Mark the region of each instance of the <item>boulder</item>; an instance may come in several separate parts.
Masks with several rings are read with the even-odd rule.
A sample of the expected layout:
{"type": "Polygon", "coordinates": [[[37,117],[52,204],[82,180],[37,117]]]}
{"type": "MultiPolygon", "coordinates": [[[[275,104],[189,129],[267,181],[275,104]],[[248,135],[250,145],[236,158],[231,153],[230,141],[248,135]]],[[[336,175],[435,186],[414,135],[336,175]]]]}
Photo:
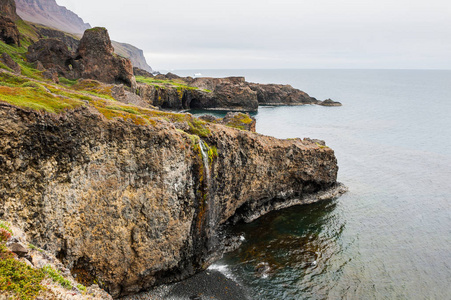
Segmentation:
{"type": "Polygon", "coordinates": [[[51,68],[46,70],[42,73],[42,76],[46,79],[48,79],[58,84],[59,82],[59,78],[58,73],[56,69],[51,68]]]}
{"type": "Polygon", "coordinates": [[[11,58],[7,53],[3,53],[0,58],[0,61],[8,67],[14,71],[14,73],[19,74],[21,73],[21,69],[20,65],[11,58]]]}
{"type": "Polygon", "coordinates": [[[327,99],[323,101],[318,103],[318,105],[327,106],[342,106],[342,104],[340,102],[334,101],[330,99],[327,99]]]}

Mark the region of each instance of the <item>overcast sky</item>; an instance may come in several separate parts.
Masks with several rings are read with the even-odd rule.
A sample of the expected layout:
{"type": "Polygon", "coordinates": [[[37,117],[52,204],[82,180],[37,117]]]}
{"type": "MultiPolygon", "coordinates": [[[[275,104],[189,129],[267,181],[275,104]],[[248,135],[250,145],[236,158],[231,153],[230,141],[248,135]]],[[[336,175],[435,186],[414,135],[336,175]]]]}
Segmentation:
{"type": "Polygon", "coordinates": [[[204,0],[165,0],[159,1],[137,0],[57,0],[57,3],[73,11],[93,26],[102,26],[107,28],[112,39],[132,44],[144,50],[148,62],[155,70],[222,68],[363,68],[416,69],[451,69],[451,0],[295,0],[230,0],[226,1],[204,0]]]}

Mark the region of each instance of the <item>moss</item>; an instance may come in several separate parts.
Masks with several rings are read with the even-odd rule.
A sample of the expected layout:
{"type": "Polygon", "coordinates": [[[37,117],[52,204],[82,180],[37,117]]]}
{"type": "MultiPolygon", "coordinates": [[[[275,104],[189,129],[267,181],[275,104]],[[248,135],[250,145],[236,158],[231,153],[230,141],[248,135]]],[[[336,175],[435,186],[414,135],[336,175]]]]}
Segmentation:
{"type": "Polygon", "coordinates": [[[87,290],[85,286],[81,284],[77,284],[76,286],[78,290],[83,291],[81,292],[86,292],[87,290]]]}
{"type": "Polygon", "coordinates": [[[72,287],[71,282],[63,277],[60,273],[60,272],[52,268],[51,266],[47,265],[42,268],[42,271],[48,275],[53,281],[58,283],[63,287],[67,289],[72,289],[72,287]]]}
{"type": "Polygon", "coordinates": [[[132,108],[128,107],[109,106],[106,106],[106,109],[115,110],[123,111],[133,114],[138,114],[138,112],[132,108]]]}
{"type": "Polygon", "coordinates": [[[251,117],[247,114],[241,113],[237,113],[239,114],[235,114],[225,125],[229,127],[236,128],[241,130],[245,130],[247,127],[247,125],[251,124],[253,121],[251,117]]]}
{"type": "Polygon", "coordinates": [[[140,83],[143,83],[149,85],[155,86],[156,88],[169,87],[173,87],[177,88],[177,92],[182,94],[184,90],[198,90],[211,93],[213,91],[197,88],[199,87],[195,87],[187,85],[187,83],[180,79],[178,80],[170,80],[156,79],[151,77],[137,76],[136,77],[136,81],[140,83]]]}
{"type": "Polygon", "coordinates": [[[214,146],[210,146],[212,147],[209,147],[208,151],[208,155],[210,164],[214,161],[214,159],[218,157],[218,151],[216,147],[214,146]]]}
{"type": "Polygon", "coordinates": [[[31,249],[36,250],[42,253],[45,251],[41,249],[40,249],[32,244],[30,244],[32,243],[28,244],[28,247],[31,249]]]}
{"type": "Polygon", "coordinates": [[[320,143],[316,143],[316,144],[320,149],[329,148],[328,146],[319,144],[320,143]]]}
{"type": "Polygon", "coordinates": [[[25,87],[12,87],[0,86],[0,97],[1,101],[5,102],[24,108],[45,111],[52,113],[58,113],[68,109],[73,109],[82,106],[84,103],[80,101],[72,99],[63,99],[55,96],[39,88],[25,87]]]}

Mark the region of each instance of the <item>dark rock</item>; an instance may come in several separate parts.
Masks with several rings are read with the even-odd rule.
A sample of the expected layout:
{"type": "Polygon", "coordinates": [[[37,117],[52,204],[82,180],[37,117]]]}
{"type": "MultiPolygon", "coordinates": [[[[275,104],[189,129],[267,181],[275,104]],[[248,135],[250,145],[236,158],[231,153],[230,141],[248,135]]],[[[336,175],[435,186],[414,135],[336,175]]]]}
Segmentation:
{"type": "Polygon", "coordinates": [[[0,16],[0,40],[4,41],[7,44],[13,45],[20,46],[20,35],[16,25],[12,19],[8,17],[2,16],[0,16]]]}
{"type": "Polygon", "coordinates": [[[120,57],[114,54],[114,49],[109,38],[108,31],[104,28],[97,27],[95,28],[86,30],[82,38],[75,58],[80,64],[81,77],[84,78],[92,79],[107,83],[124,84],[130,87],[134,90],[136,89],[136,82],[133,73],[133,67],[130,60],[120,57]]]}
{"type": "Polygon", "coordinates": [[[0,0],[0,16],[4,16],[9,18],[13,21],[19,20],[20,18],[17,14],[16,9],[16,5],[15,0],[0,0]]]}
{"type": "Polygon", "coordinates": [[[29,46],[27,54],[27,60],[32,63],[36,63],[36,66],[42,65],[46,69],[52,69],[56,70],[58,74],[65,77],[70,78],[76,77],[73,73],[72,66],[73,62],[72,53],[68,49],[67,45],[61,41],[57,39],[42,39],[37,42],[29,46]]]}
{"type": "Polygon", "coordinates": [[[203,77],[192,79],[188,83],[193,86],[205,90],[211,91],[210,97],[200,98],[193,98],[189,103],[189,107],[193,109],[209,109],[235,111],[258,111],[258,106],[257,93],[251,90],[246,83],[244,77],[212,78],[203,77]]]}
{"type": "Polygon", "coordinates": [[[289,85],[269,84],[264,84],[248,83],[250,88],[257,93],[258,103],[261,105],[293,105],[316,104],[319,102],[315,98],[311,97],[306,93],[297,89],[296,89],[289,85]]]}
{"type": "Polygon", "coordinates": [[[7,53],[3,53],[1,57],[0,56],[0,61],[6,65],[8,67],[14,71],[14,73],[19,74],[21,73],[21,69],[20,65],[13,60],[7,53]]]}
{"type": "Polygon", "coordinates": [[[75,51],[78,49],[80,41],[72,36],[61,31],[54,29],[46,27],[38,26],[34,26],[39,34],[44,38],[50,38],[57,39],[61,41],[68,47],[69,51],[75,51]]]}
{"type": "Polygon", "coordinates": [[[252,117],[247,113],[235,112],[230,112],[222,119],[221,124],[231,127],[254,132],[256,131],[256,119],[252,117]]]}
{"type": "Polygon", "coordinates": [[[330,99],[327,99],[319,103],[318,104],[318,105],[327,106],[341,106],[343,105],[339,102],[334,101],[330,99]]]}
{"type": "Polygon", "coordinates": [[[155,76],[151,73],[145,70],[138,68],[139,67],[134,67],[133,70],[134,75],[137,76],[149,77],[153,77],[155,76]]]}
{"type": "Polygon", "coordinates": [[[44,71],[45,69],[42,63],[38,60],[33,64],[33,65],[35,69],[39,70],[40,71],[44,71]]]}
{"type": "Polygon", "coordinates": [[[42,74],[42,75],[45,79],[49,79],[53,81],[53,82],[58,84],[59,82],[59,78],[57,70],[56,70],[52,68],[45,70],[42,74]]]}

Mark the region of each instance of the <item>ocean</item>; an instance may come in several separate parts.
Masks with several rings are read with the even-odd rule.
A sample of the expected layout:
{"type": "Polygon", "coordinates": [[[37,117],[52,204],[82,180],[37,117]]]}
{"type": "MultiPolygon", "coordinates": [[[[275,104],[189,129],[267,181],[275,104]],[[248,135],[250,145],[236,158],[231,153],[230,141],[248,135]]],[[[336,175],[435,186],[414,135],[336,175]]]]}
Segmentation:
{"type": "Polygon", "coordinates": [[[243,76],[250,82],[290,84],[321,100],[329,98],[342,103],[342,107],[303,106],[261,107],[254,116],[257,120],[257,132],[280,138],[308,137],[322,139],[334,150],[340,166],[338,180],[349,188],[349,192],[337,199],[311,205],[294,207],[268,214],[252,223],[237,226],[233,231],[244,238],[243,245],[236,251],[226,255],[213,266],[248,289],[253,299],[451,299],[451,70],[185,70],[174,72],[185,77],[197,73],[210,77],[243,76]]]}

